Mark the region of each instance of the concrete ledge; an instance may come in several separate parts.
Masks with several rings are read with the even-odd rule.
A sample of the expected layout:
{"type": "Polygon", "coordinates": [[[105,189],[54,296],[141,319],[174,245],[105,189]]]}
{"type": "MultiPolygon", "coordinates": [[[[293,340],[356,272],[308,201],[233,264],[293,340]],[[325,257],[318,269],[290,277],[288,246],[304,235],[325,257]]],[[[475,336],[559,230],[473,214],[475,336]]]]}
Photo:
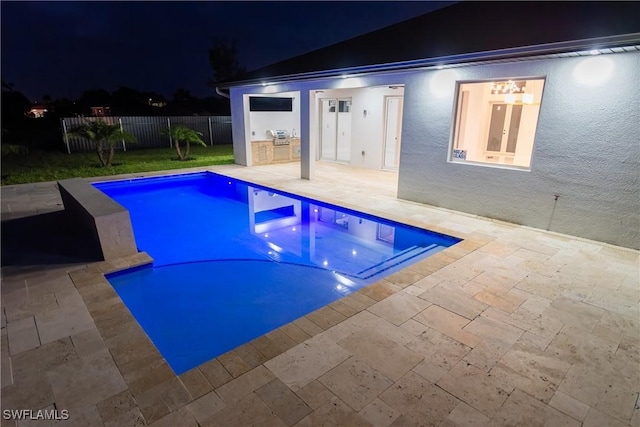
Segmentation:
{"type": "Polygon", "coordinates": [[[111,260],[136,254],[138,251],[128,210],[98,190],[85,180],[80,178],[58,181],[58,187],[67,214],[77,224],[79,232],[88,233],[95,239],[101,250],[104,260],[111,260]]]}

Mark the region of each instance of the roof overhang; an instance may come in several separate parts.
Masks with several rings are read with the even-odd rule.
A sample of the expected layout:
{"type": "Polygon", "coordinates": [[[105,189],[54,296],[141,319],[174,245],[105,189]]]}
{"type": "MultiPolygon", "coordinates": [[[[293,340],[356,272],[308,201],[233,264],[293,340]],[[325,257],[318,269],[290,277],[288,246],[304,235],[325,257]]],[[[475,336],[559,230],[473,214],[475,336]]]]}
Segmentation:
{"type": "Polygon", "coordinates": [[[419,69],[433,69],[457,67],[474,64],[499,63],[555,58],[583,56],[598,54],[617,53],[640,51],[640,33],[629,34],[553,43],[444,56],[382,64],[377,64],[325,70],[304,73],[272,76],[225,83],[218,85],[217,89],[226,89],[236,87],[288,83],[293,82],[324,79],[352,77],[392,72],[404,72],[419,69]]]}

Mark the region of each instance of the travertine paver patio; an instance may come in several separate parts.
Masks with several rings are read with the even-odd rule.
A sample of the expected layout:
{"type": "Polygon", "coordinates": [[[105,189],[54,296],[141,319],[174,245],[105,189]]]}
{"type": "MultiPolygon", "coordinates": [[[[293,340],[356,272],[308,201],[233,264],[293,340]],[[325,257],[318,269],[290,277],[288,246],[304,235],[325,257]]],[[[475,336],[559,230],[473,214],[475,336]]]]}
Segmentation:
{"type": "MultiPolygon", "coordinates": [[[[92,426],[291,426],[428,425],[451,426],[640,426],[640,294],[638,252],[407,202],[395,200],[395,174],[318,163],[316,181],[301,181],[293,164],[248,168],[226,166],[210,168],[236,177],[333,202],[461,237],[463,242],[179,376],[175,376],[104,278],[103,273],[151,261],[145,253],[113,262],[15,266],[2,268],[2,409],[67,409],[71,418],[55,425],[92,426]]],[[[62,209],[54,182],[2,188],[2,221],[55,211],[62,209]]],[[[3,421],[2,426],[51,425],[51,421],[3,421]]]]}

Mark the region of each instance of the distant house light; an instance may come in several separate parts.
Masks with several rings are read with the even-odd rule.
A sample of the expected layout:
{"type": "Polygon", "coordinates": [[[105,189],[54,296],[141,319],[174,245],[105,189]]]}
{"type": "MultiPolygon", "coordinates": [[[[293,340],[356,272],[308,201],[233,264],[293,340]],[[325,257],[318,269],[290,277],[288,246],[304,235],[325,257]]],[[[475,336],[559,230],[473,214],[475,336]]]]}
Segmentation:
{"type": "Polygon", "coordinates": [[[42,118],[47,112],[48,111],[44,105],[37,104],[37,105],[32,106],[32,107],[27,114],[29,117],[36,118],[42,118]]]}
{"type": "Polygon", "coordinates": [[[91,115],[97,117],[101,117],[110,116],[111,114],[110,107],[99,106],[97,107],[90,107],[91,109],[91,115]]]}

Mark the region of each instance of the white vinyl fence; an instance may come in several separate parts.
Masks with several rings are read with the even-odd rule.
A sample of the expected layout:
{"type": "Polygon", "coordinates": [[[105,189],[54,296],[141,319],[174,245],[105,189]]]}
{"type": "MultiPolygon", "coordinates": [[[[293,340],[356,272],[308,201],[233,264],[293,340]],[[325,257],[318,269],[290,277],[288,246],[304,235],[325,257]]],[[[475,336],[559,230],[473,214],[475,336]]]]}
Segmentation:
{"type": "MultiPolygon", "coordinates": [[[[110,124],[119,124],[121,129],[132,134],[137,138],[137,142],[129,147],[136,148],[152,148],[171,147],[171,139],[162,132],[173,126],[182,125],[189,127],[203,134],[203,140],[209,145],[232,144],[231,121],[231,116],[108,116],[106,117],[73,117],[61,119],[61,126],[65,145],[68,153],[86,151],[92,151],[94,148],[91,142],[83,138],[69,135],[69,131],[75,127],[94,120],[102,120],[110,124]]],[[[126,151],[128,147],[124,141],[117,145],[117,149],[126,151]]]]}

